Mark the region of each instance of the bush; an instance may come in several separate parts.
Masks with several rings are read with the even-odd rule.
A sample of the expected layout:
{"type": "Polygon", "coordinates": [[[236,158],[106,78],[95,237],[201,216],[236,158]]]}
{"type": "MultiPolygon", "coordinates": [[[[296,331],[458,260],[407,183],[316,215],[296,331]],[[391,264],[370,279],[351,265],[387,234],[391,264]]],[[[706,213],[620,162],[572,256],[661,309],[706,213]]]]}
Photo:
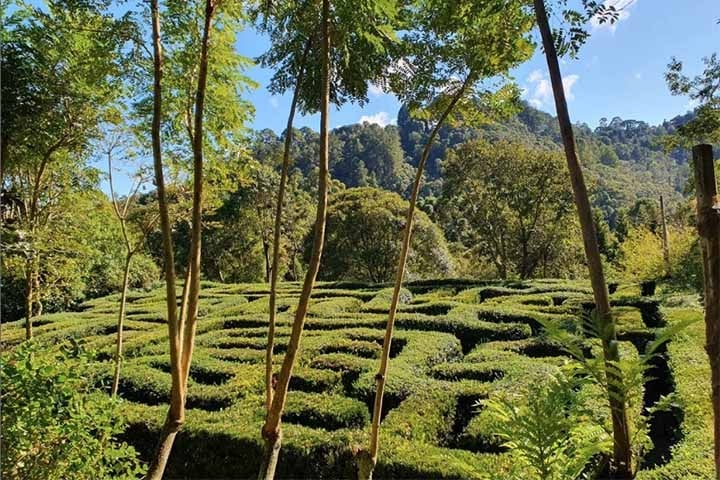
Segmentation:
{"type": "Polygon", "coordinates": [[[666,272],[662,248],[662,242],[659,236],[647,228],[638,228],[632,229],[620,248],[620,268],[626,280],[633,281],[647,281],[664,279],[667,273],[670,283],[679,288],[693,288],[700,292],[702,285],[702,269],[696,230],[691,227],[684,226],[679,228],[675,227],[669,228],[670,259],[670,272],[666,272]]]}
{"type": "Polygon", "coordinates": [[[45,479],[60,479],[135,478],[143,472],[133,448],[115,438],[124,431],[125,426],[121,420],[120,402],[111,398],[105,393],[94,390],[94,384],[87,357],[75,345],[65,344],[58,350],[49,351],[35,342],[27,342],[10,352],[6,352],[0,360],[0,382],[2,386],[2,441],[3,447],[2,474],[8,478],[45,479]]]}
{"type": "MultiPolygon", "coordinates": [[[[330,197],[327,216],[326,243],[319,275],[324,279],[359,280],[379,283],[391,281],[394,277],[399,256],[408,203],[395,193],[367,187],[343,190],[330,197]]],[[[411,250],[407,264],[407,279],[413,279],[451,275],[453,269],[453,260],[442,232],[423,211],[417,211],[415,215],[411,250]]]]}

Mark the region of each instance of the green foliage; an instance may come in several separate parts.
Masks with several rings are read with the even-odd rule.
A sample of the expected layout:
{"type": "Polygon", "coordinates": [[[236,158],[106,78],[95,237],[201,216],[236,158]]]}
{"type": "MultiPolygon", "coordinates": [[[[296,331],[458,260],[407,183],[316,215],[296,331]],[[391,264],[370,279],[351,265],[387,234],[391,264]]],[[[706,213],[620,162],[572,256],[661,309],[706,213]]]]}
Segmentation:
{"type": "MultiPolygon", "coordinates": [[[[203,270],[209,279],[232,282],[268,280],[270,272],[276,195],[280,180],[279,174],[267,165],[252,163],[249,179],[228,195],[209,219],[209,227],[204,247],[218,254],[202,257],[203,270]]],[[[294,280],[298,279],[304,239],[311,227],[313,212],[310,195],[300,188],[298,175],[293,175],[288,179],[281,229],[281,273],[294,280]]]]}
{"type": "MultiPolygon", "coordinates": [[[[505,450],[489,408],[478,411],[472,406],[479,400],[509,400],[514,408],[524,409],[525,392],[548,384],[547,378],[559,378],[568,361],[567,352],[544,336],[539,325],[550,324],[563,331],[579,333],[576,316],[591,299],[588,284],[574,281],[541,280],[503,283],[451,279],[410,282],[400,307],[391,354],[380,455],[376,475],[390,478],[503,479],[519,473],[516,453],[505,450]]],[[[376,360],[382,344],[386,312],[389,290],[377,284],[321,282],[313,293],[305,336],[288,399],[279,477],[340,478],[353,477],[353,449],[367,442],[367,425],[375,387],[376,360]]],[[[242,478],[256,474],[262,446],[258,434],[265,411],[262,403],[268,285],[203,282],[196,346],[189,384],[187,418],[176,444],[181,457],[170,457],[168,476],[242,478]]],[[[157,433],[165,417],[170,385],[166,327],[163,316],[164,289],[131,292],[127,304],[125,364],[119,394],[124,400],[122,413],[129,424],[122,437],[146,456],[154,450],[157,433]]],[[[668,357],[682,401],[676,406],[686,412],[685,437],[676,445],[671,461],[647,478],[658,479],[664,472],[698,474],[709,471],[707,453],[712,434],[707,395],[708,390],[702,326],[694,323],[668,343],[668,357]]],[[[81,337],[97,352],[85,378],[99,387],[110,377],[115,335],[117,294],[85,302],[82,312],[38,316],[35,336],[48,343],[81,337]]],[[[622,285],[612,299],[621,335],[653,336],[643,325],[660,325],[659,299],[636,297],[637,286],[622,285]]],[[[564,403],[560,411],[593,412],[576,418],[575,431],[601,432],[608,423],[607,400],[600,388],[588,379],[571,397],[579,401],[573,410],[564,403]]],[[[287,282],[279,286],[276,354],[279,359],[287,347],[299,285],[287,282]]],[[[3,345],[12,355],[23,337],[22,322],[3,324],[3,345]]],[[[583,353],[597,352],[594,341],[573,337],[583,353]]],[[[700,314],[694,311],[676,317],[673,310],[666,316],[670,325],[700,314]]],[[[638,356],[627,342],[618,342],[625,360],[638,356]]],[[[637,400],[631,414],[634,421],[641,413],[637,400]]],[[[636,429],[638,439],[644,441],[646,431],[636,429]]],[[[610,453],[606,442],[601,442],[602,454],[610,453]]]]}
{"type": "Polygon", "coordinates": [[[702,267],[696,230],[695,228],[686,226],[679,227],[671,226],[668,230],[668,237],[670,248],[670,271],[666,272],[664,261],[661,238],[650,230],[642,227],[631,229],[628,236],[620,246],[618,263],[620,272],[628,281],[652,281],[667,278],[668,283],[676,287],[685,289],[690,288],[700,291],[702,282],[702,267]]]}
{"type": "Polygon", "coordinates": [[[575,246],[575,253],[570,248],[578,234],[573,218],[572,196],[564,162],[558,154],[548,151],[529,149],[520,144],[467,142],[451,154],[444,166],[444,178],[442,194],[435,210],[451,240],[460,242],[485,261],[494,263],[498,275],[502,278],[515,275],[525,279],[540,273],[544,276],[564,276],[580,263],[580,245],[575,246]]]}
{"type": "Polygon", "coordinates": [[[683,63],[674,57],[669,65],[665,76],[669,89],[673,95],[683,95],[688,96],[699,105],[695,111],[695,117],[681,126],[667,139],[666,144],[670,147],[684,146],[688,147],[700,143],[720,143],[720,72],[720,60],[714,52],[711,56],[703,58],[704,68],[702,74],[691,79],[683,74],[683,63]]]}
{"type": "MultiPolygon", "coordinates": [[[[330,41],[332,72],[330,83],[330,103],[339,106],[349,101],[355,101],[363,105],[367,100],[369,81],[378,81],[390,62],[389,54],[395,43],[395,31],[400,25],[397,15],[398,6],[395,0],[367,1],[338,0],[333,3],[329,18],[332,37],[330,41]]],[[[294,88],[298,72],[303,68],[306,72],[299,90],[298,108],[305,113],[317,112],[320,107],[321,58],[320,17],[320,5],[314,2],[278,1],[261,5],[255,15],[259,28],[269,34],[271,48],[259,57],[260,65],[275,70],[268,88],[273,93],[283,93],[294,88]]]]}
{"type": "MultiPolygon", "coordinates": [[[[37,298],[40,311],[53,312],[74,308],[84,300],[112,293],[120,290],[125,258],[123,239],[118,223],[113,216],[111,204],[105,195],[95,189],[77,194],[69,195],[61,205],[68,210],[59,215],[45,228],[36,230],[34,246],[30,248],[38,257],[38,270],[41,289],[37,298]],[[71,214],[81,211],[82,215],[71,214]]],[[[7,321],[13,321],[24,315],[25,274],[27,266],[25,252],[19,250],[26,242],[14,242],[2,259],[3,273],[3,291],[2,314],[7,321]]],[[[150,257],[142,253],[134,256],[130,273],[130,286],[134,288],[148,288],[159,276],[158,268],[150,257]]]]}
{"type": "Polygon", "coordinates": [[[547,378],[543,383],[530,385],[527,391],[513,397],[497,397],[482,403],[491,416],[495,430],[494,434],[501,437],[517,462],[513,478],[548,480],[578,479],[582,477],[588,463],[594,456],[608,450],[612,440],[601,427],[592,423],[592,412],[582,399],[581,382],[560,376],[547,378]]]}
{"type": "MultiPolygon", "coordinates": [[[[631,448],[642,457],[643,448],[649,441],[647,435],[648,419],[644,413],[637,413],[642,401],[643,386],[647,379],[652,360],[666,343],[695,320],[689,320],[672,324],[656,334],[654,339],[648,342],[643,353],[633,355],[626,351],[620,355],[621,344],[614,338],[616,327],[621,330],[628,328],[623,323],[621,318],[604,319],[594,311],[581,315],[580,336],[564,330],[548,322],[542,322],[545,329],[545,335],[562,346],[574,359],[574,363],[568,366],[572,376],[578,375],[590,381],[597,389],[602,398],[612,397],[623,403],[627,409],[631,427],[631,448]],[[587,355],[583,337],[590,341],[591,355],[587,355]],[[608,352],[603,351],[601,344],[608,345],[608,352]],[[621,360],[610,360],[612,354],[621,360]]],[[[662,408],[660,400],[649,408],[662,408]]]]}
{"type": "Polygon", "coordinates": [[[707,391],[710,369],[705,353],[701,347],[705,341],[704,324],[700,321],[702,314],[699,309],[673,309],[665,309],[669,325],[691,322],[668,344],[669,364],[676,386],[676,393],[673,399],[682,409],[683,418],[681,426],[682,432],[680,441],[675,445],[669,462],[656,468],[638,472],[637,480],[679,480],[689,478],[713,479],[715,475],[713,462],[712,421],[712,410],[710,396],[707,391]]]}
{"type": "Polygon", "coordinates": [[[5,354],[0,361],[0,382],[3,386],[2,399],[2,439],[3,443],[2,474],[10,478],[57,479],[137,478],[143,471],[134,448],[116,439],[123,433],[125,426],[121,416],[120,402],[95,389],[94,380],[87,355],[75,344],[62,344],[58,350],[31,341],[5,354]]]}
{"type": "MultiPolygon", "coordinates": [[[[320,274],[323,279],[336,279],[387,282],[392,279],[400,252],[401,234],[408,205],[398,195],[369,187],[345,190],[332,196],[329,201],[325,251],[322,260],[320,274]]],[[[452,258],[440,229],[423,212],[417,212],[411,253],[408,260],[407,277],[413,279],[452,274],[452,258]]]]}

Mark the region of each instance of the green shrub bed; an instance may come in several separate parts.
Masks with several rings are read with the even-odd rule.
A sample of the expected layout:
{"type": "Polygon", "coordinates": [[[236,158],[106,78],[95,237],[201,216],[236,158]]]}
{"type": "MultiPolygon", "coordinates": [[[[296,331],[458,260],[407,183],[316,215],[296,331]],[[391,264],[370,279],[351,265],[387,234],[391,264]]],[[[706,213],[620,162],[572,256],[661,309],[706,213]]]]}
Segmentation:
{"type": "MultiPolygon", "coordinates": [[[[559,280],[492,282],[465,280],[434,280],[409,283],[401,293],[383,406],[380,451],[375,478],[470,479],[509,479],[513,462],[483,405],[487,399],[509,394],[554,375],[570,360],[564,349],[543,337],[542,325],[552,323],[580,334],[580,316],[592,306],[592,296],[587,284],[559,280]]],[[[320,282],[312,296],[308,319],[284,415],[283,447],[277,473],[278,478],[355,478],[353,452],[367,444],[380,356],[392,290],[386,286],[351,282],[320,282]]],[[[227,285],[203,281],[195,351],[189,379],[187,421],[177,438],[166,472],[169,478],[251,478],[256,475],[262,452],[260,433],[264,411],[264,365],[268,319],[267,284],[227,285]]],[[[131,424],[123,435],[148,461],[167,410],[170,384],[164,288],[130,292],[125,332],[124,359],[120,382],[123,411],[131,424]]],[[[711,426],[707,362],[702,347],[704,331],[698,323],[669,343],[665,357],[676,384],[676,397],[682,416],[681,433],[672,445],[670,457],[638,473],[641,480],[712,478],[711,426]]],[[[45,315],[34,320],[36,337],[50,345],[72,337],[96,352],[94,368],[99,372],[98,388],[106,389],[112,375],[118,294],[85,302],[80,312],[45,315]]],[[[623,355],[636,355],[662,326],[700,315],[695,309],[664,309],[659,297],[641,296],[640,287],[619,285],[612,298],[623,355]]],[[[280,287],[273,369],[278,372],[288,343],[300,285],[288,282],[280,287]]],[[[3,324],[2,348],[12,348],[24,338],[24,322],[3,324]]],[[[604,412],[607,406],[598,404],[597,412],[604,412]]]]}

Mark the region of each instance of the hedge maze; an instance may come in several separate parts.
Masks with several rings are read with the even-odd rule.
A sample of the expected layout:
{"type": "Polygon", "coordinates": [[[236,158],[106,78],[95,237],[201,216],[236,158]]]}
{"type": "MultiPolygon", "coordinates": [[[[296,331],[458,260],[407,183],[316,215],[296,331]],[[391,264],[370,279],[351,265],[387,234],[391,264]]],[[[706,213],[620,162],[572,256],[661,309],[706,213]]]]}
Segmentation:
{"type": "MultiPolygon", "coordinates": [[[[561,348],[543,338],[541,322],[554,322],[576,331],[580,313],[592,307],[591,293],[584,283],[546,280],[528,282],[490,283],[452,280],[410,283],[403,292],[386,389],[377,478],[500,478],[510,467],[510,457],[495,437],[478,401],[531,382],[541,382],[568,360],[561,348]]],[[[384,328],[391,290],[382,286],[346,283],[320,283],[314,292],[299,357],[284,417],[284,437],[278,475],[285,478],[353,478],[353,450],[366,444],[384,328]]],[[[236,285],[203,283],[196,347],[190,373],[187,422],[178,437],[168,468],[168,476],[190,478],[248,478],[256,476],[262,449],[259,433],[263,417],[264,353],[267,329],[268,287],[263,284],[236,285]]],[[[120,388],[130,425],[124,436],[146,456],[150,455],[166,412],[170,386],[167,328],[164,319],[164,288],[129,294],[120,388]]],[[[70,337],[82,339],[86,348],[96,352],[99,384],[110,384],[116,329],[118,295],[88,301],[79,312],[46,315],[35,320],[37,338],[55,342],[70,337]]],[[[620,286],[612,297],[618,314],[619,334],[625,352],[642,347],[665,322],[657,299],[640,296],[640,288],[620,286]]],[[[275,356],[278,369],[289,338],[293,309],[301,287],[293,283],[281,285],[275,356]]],[[[673,390],[674,384],[666,361],[656,365],[664,380],[646,388],[646,397],[673,390]]],[[[11,346],[23,339],[22,321],[3,326],[3,347],[11,346]]],[[[671,446],[680,439],[656,441],[654,464],[668,463],[671,446]]]]}

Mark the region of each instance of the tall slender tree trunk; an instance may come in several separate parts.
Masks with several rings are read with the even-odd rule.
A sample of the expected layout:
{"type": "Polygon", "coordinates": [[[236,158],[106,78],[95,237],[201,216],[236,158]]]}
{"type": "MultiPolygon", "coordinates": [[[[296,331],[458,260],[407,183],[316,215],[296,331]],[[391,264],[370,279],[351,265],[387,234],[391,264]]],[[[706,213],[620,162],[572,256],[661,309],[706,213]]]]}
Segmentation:
{"type": "Polygon", "coordinates": [[[611,412],[613,431],[613,469],[617,478],[632,478],[632,453],[628,420],[624,395],[612,386],[618,382],[616,365],[619,360],[618,346],[610,306],[609,296],[604,274],[591,208],[581,166],[578,160],[574,135],[569,115],[557,54],[548,21],[544,0],[534,0],[537,21],[548,66],[562,138],[583,237],[584,247],[597,313],[609,333],[603,340],[603,349],[606,362],[606,375],[608,379],[608,398],[611,412]]]}
{"type": "Polygon", "coordinates": [[[262,436],[265,442],[264,456],[258,478],[262,480],[270,480],[274,478],[280,451],[282,434],[281,429],[281,419],[285,404],[290,381],[303,330],[309,302],[319,268],[324,244],[329,177],[329,114],[330,92],[330,0],[322,0],[321,94],[320,111],[321,116],[320,129],[320,147],[318,193],[318,201],[311,256],[298,305],[296,310],[290,339],[278,379],[272,403],[262,430],[262,436]]]}
{"type": "Polygon", "coordinates": [[[163,57],[160,36],[160,17],[158,0],[151,0],[152,31],[153,43],[153,69],[154,73],[153,92],[153,114],[151,130],[154,169],[159,208],[160,225],[162,236],[166,292],[167,319],[170,349],[170,362],[172,383],[170,405],[169,411],[162,429],[156,451],[146,476],[150,480],[161,480],[170,454],[175,437],[184,422],[184,400],[183,396],[180,365],[180,327],[177,312],[174,259],[170,221],[165,189],[161,145],[162,99],[162,77],[163,57]]]}
{"type": "Polygon", "coordinates": [[[183,391],[185,391],[192,357],[199,305],[201,253],[202,214],[203,200],[203,149],[204,133],[203,129],[204,107],[208,72],[210,35],[216,3],[211,0],[206,0],[205,7],[205,16],[200,56],[197,88],[196,92],[194,120],[193,155],[193,198],[189,285],[186,317],[184,321],[181,369],[183,373],[183,391]]]}
{"type": "Polygon", "coordinates": [[[697,145],[693,149],[697,202],[697,224],[703,260],[705,318],[706,332],[706,349],[711,369],[712,400],[714,419],[714,458],[716,470],[716,478],[720,480],[720,197],[717,186],[712,145],[697,145]]]}
{"type": "Polygon", "coordinates": [[[370,480],[377,461],[379,442],[379,433],[384,390],[387,378],[387,371],[388,367],[395,320],[404,276],[407,259],[410,250],[412,235],[413,219],[422,180],[424,168],[437,134],[447,118],[472,82],[475,75],[470,72],[461,86],[454,94],[451,101],[441,115],[431,132],[425,144],[417,170],[410,199],[409,207],[407,213],[400,256],[398,262],[393,293],[387,321],[379,370],[376,376],[376,392],[374,401],[369,450],[361,450],[357,455],[358,477],[362,480],[370,480]]]}
{"type": "Polygon", "coordinates": [[[266,351],[266,370],[265,375],[266,411],[270,410],[273,398],[273,352],[277,309],[276,304],[280,257],[280,242],[282,222],[282,211],[290,163],[290,153],[292,142],[293,125],[299,94],[305,71],[305,63],[311,44],[311,39],[308,38],[299,69],[296,78],[296,82],[287,122],[284,145],[282,168],[274,221],[272,265],[270,269],[269,321],[268,340],[266,351]]]}
{"type": "Polygon", "coordinates": [[[270,244],[264,240],[262,242],[263,252],[263,256],[265,264],[265,283],[271,283],[271,275],[272,275],[271,271],[272,269],[270,255],[270,244]]]}
{"type": "MultiPolygon", "coordinates": [[[[183,298],[180,315],[178,317],[174,285],[174,278],[172,297],[168,291],[168,307],[172,303],[175,322],[175,332],[171,332],[171,353],[174,347],[172,343],[178,343],[175,357],[171,356],[171,372],[178,372],[173,377],[171,408],[162,431],[156,457],[146,478],[161,479],[174,442],[175,437],[184,420],[187,383],[193,350],[199,302],[203,183],[203,125],[204,105],[207,81],[209,42],[213,16],[217,4],[210,0],[205,1],[205,14],[200,55],[194,117],[194,130],[192,139],[193,155],[193,199],[191,241],[189,264],[189,275],[183,290],[183,298]],[[173,411],[175,401],[180,409],[177,416],[173,411]]],[[[161,72],[158,52],[160,51],[159,32],[159,14],[157,8],[157,0],[152,0],[154,46],[156,55],[156,103],[161,89],[157,74],[161,72]]],[[[168,229],[164,238],[172,249],[168,218],[168,229]]],[[[153,120],[153,138],[155,147],[155,114],[153,120]]],[[[158,121],[157,140],[159,158],[159,123],[158,121]]],[[[156,111],[159,117],[161,104],[157,104],[156,111]]],[[[162,165],[160,161],[160,174],[162,174],[162,165]]],[[[158,168],[156,162],[156,177],[158,168]]]]}
{"type": "Polygon", "coordinates": [[[671,275],[671,265],[669,239],[666,216],[664,199],[662,195],[660,195],[660,208],[662,231],[662,239],[663,255],[665,270],[665,274],[668,279],[671,275]]]}
{"type": "Polygon", "coordinates": [[[116,341],[115,366],[111,394],[112,396],[116,396],[118,391],[119,382],[122,359],[123,335],[124,322],[128,288],[130,267],[133,253],[129,252],[126,256],[122,283],[121,296],[117,328],[116,341]]]}
{"type": "Polygon", "coordinates": [[[26,336],[26,340],[32,339],[33,334],[32,323],[34,299],[34,275],[33,277],[34,267],[33,258],[29,255],[26,261],[26,279],[25,277],[26,285],[25,299],[26,319],[25,326],[26,336]]]}

